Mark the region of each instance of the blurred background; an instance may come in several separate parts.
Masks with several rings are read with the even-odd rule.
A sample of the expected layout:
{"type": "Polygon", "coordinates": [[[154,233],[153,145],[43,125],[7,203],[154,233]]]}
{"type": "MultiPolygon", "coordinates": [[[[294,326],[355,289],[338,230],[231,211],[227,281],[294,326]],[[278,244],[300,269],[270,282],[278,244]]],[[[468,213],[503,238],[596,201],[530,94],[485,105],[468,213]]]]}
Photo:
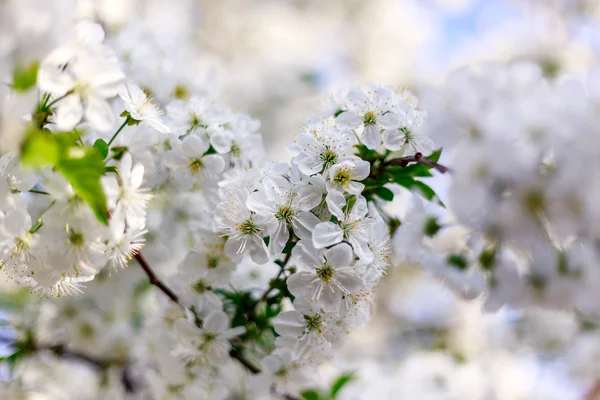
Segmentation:
{"type": "MultiPolygon", "coordinates": [[[[485,61],[533,60],[540,64],[549,78],[562,74],[576,74],[596,67],[600,45],[600,1],[594,0],[159,0],[84,0],[59,2],[79,18],[93,18],[105,27],[109,44],[128,57],[128,72],[139,84],[154,88],[156,98],[185,97],[187,90],[207,94],[217,102],[260,119],[268,158],[288,160],[285,148],[307,118],[323,110],[325,95],[339,89],[372,82],[410,88],[417,94],[442,83],[453,68],[485,61]],[[153,81],[155,74],[156,67],[164,72],[161,82],[153,81]]],[[[353,333],[341,356],[322,368],[321,381],[326,384],[341,372],[355,372],[356,379],[342,392],[342,399],[557,399],[593,399],[596,379],[600,378],[600,338],[596,323],[571,314],[536,310],[525,312],[503,309],[493,315],[481,312],[481,300],[462,300],[443,284],[416,268],[398,264],[383,281],[371,325],[353,333]]],[[[23,312],[28,294],[13,288],[0,279],[0,317],[23,312]]],[[[136,270],[119,275],[120,285],[144,279],[136,270]]],[[[450,230],[440,246],[454,245],[465,233],[450,230]]],[[[93,286],[109,284],[101,280],[92,282],[85,296],[94,297],[93,286]]],[[[402,199],[394,205],[401,213],[402,199]]]]}

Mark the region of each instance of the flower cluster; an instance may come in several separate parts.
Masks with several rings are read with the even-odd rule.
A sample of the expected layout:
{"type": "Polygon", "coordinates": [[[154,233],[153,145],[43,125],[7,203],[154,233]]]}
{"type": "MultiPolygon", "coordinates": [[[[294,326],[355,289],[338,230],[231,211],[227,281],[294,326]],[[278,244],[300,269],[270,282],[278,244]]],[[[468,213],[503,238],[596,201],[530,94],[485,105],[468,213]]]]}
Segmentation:
{"type": "Polygon", "coordinates": [[[599,213],[595,206],[598,187],[598,79],[591,75],[587,87],[572,81],[547,81],[540,68],[530,64],[484,65],[477,71],[459,70],[449,79],[446,89],[425,94],[424,108],[409,90],[371,84],[331,96],[325,112],[307,119],[294,141],[287,146],[291,161],[279,164],[266,159],[258,120],[216,104],[184,73],[159,79],[163,66],[152,68],[135,58],[143,49],[127,46],[132,37],[145,32],[144,26],[128,26],[113,43],[100,25],[86,19],[76,25],[72,40],[53,40],[30,69],[15,63],[10,98],[0,91],[0,270],[13,282],[51,299],[18,320],[15,357],[34,359],[39,352],[86,361],[102,371],[105,398],[127,398],[132,391],[141,398],[234,398],[278,396],[293,398],[311,384],[318,366],[337,355],[350,332],[370,321],[377,287],[395,261],[421,265],[465,298],[484,295],[486,308],[539,306],[597,312],[599,213]],[[451,175],[447,209],[427,181],[437,171],[451,175]],[[410,191],[412,206],[400,219],[389,204],[404,190],[410,191]],[[451,169],[439,164],[440,145],[454,157],[451,169]],[[12,109],[28,114],[25,118],[3,117],[12,109]],[[449,231],[455,240],[451,245],[440,246],[449,231]]]}
{"type": "Polygon", "coordinates": [[[412,214],[411,223],[400,228],[397,240],[399,252],[450,280],[457,290],[471,296],[486,292],[486,306],[493,310],[505,305],[518,308],[536,305],[561,309],[576,309],[588,313],[596,313],[598,275],[597,268],[598,210],[596,206],[598,159],[595,143],[598,137],[597,94],[597,77],[591,73],[585,82],[569,77],[550,82],[540,67],[530,63],[515,63],[510,65],[485,64],[476,69],[464,68],[451,75],[445,89],[427,94],[426,107],[434,116],[428,125],[428,134],[441,145],[453,147],[452,178],[448,201],[452,217],[465,228],[462,244],[449,253],[435,254],[423,239],[422,231],[434,238],[453,223],[442,223],[443,217],[420,209],[412,214]],[[400,249],[412,241],[414,249],[409,253],[400,249]]]}

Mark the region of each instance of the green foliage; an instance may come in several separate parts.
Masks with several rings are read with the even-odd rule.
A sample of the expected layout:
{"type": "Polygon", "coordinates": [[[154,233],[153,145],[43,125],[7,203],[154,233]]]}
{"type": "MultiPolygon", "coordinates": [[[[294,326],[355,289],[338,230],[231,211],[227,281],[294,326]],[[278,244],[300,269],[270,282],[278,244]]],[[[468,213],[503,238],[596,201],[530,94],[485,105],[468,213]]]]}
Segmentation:
{"type": "Polygon", "coordinates": [[[342,210],[344,213],[347,213],[351,211],[357,199],[357,196],[355,195],[351,195],[347,198],[346,203],[342,210]]]}
{"type": "Polygon", "coordinates": [[[99,153],[104,160],[108,155],[109,151],[109,149],[108,144],[102,139],[98,139],[94,142],[93,146],[99,153]]]}
{"type": "Polygon", "coordinates": [[[375,190],[375,195],[379,197],[383,200],[391,202],[392,201],[394,197],[394,193],[389,189],[383,186],[381,186],[375,190]]]}
{"type": "Polygon", "coordinates": [[[353,374],[344,374],[337,378],[332,384],[331,388],[328,392],[315,389],[307,389],[300,393],[302,400],[335,400],[339,394],[342,389],[350,382],[354,379],[353,374]]]}
{"type": "Polygon", "coordinates": [[[110,151],[114,154],[112,154],[111,158],[116,160],[120,160],[123,156],[128,150],[128,148],[123,146],[117,146],[110,148],[110,151]]]}
{"type": "Polygon", "coordinates": [[[21,150],[21,160],[23,164],[36,168],[52,167],[58,163],[60,157],[61,147],[57,140],[48,132],[37,130],[31,126],[26,134],[26,139],[23,144],[21,150]]]}
{"type": "Polygon", "coordinates": [[[432,217],[427,220],[424,227],[424,234],[427,236],[431,237],[435,236],[440,229],[441,229],[441,225],[438,223],[436,218],[432,217]]]}
{"type": "Polygon", "coordinates": [[[468,266],[468,261],[464,254],[458,253],[454,253],[456,254],[450,254],[446,260],[448,264],[453,266],[460,270],[465,270],[468,266]]]}
{"type": "Polygon", "coordinates": [[[331,399],[335,399],[338,394],[342,389],[345,386],[354,379],[354,375],[352,374],[344,374],[339,377],[333,384],[331,390],[331,399]]]}
{"type": "Polygon", "coordinates": [[[313,389],[309,389],[302,392],[301,393],[301,398],[304,400],[320,400],[325,399],[318,391],[313,389]]]}
{"type": "Polygon", "coordinates": [[[37,168],[52,167],[63,175],[72,185],[76,194],[91,207],[99,221],[104,224],[108,224],[108,212],[106,206],[106,199],[99,180],[105,171],[104,159],[97,148],[77,146],[76,141],[80,136],[71,132],[54,134],[44,130],[40,130],[30,127],[21,149],[22,159],[23,164],[37,168]]]}
{"type": "MultiPolygon", "coordinates": [[[[417,193],[426,199],[445,207],[433,189],[420,179],[433,176],[430,171],[432,167],[428,165],[418,163],[414,163],[406,166],[390,165],[389,161],[384,161],[389,152],[385,154],[381,154],[373,150],[370,150],[363,145],[356,146],[358,155],[363,159],[371,163],[371,173],[362,183],[366,185],[363,194],[367,200],[372,200],[375,196],[385,201],[392,201],[394,196],[390,190],[383,186],[388,183],[395,183],[417,193]]],[[[439,149],[427,157],[432,161],[437,162],[440,157],[442,149],[439,149]]]]}
{"type": "Polygon", "coordinates": [[[496,247],[492,247],[484,250],[483,250],[479,256],[479,262],[482,268],[486,270],[491,270],[495,264],[496,252],[497,251],[496,247]]]}
{"type": "Polygon", "coordinates": [[[21,65],[17,65],[13,70],[12,79],[12,89],[17,92],[25,92],[31,89],[36,85],[38,69],[39,69],[39,63],[35,61],[26,66],[21,65]]]}

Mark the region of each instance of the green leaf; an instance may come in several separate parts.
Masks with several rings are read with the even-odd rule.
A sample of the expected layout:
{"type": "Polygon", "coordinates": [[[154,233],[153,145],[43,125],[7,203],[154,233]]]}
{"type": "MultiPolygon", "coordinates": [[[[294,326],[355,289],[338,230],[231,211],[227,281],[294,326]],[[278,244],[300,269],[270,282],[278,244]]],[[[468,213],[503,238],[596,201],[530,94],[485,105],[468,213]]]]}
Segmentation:
{"type": "Polygon", "coordinates": [[[60,145],[53,136],[53,135],[48,132],[43,131],[30,127],[21,148],[21,162],[26,165],[36,168],[50,167],[56,164],[60,156],[60,145]]]}
{"type": "Polygon", "coordinates": [[[317,400],[321,399],[319,392],[313,389],[309,389],[302,392],[301,393],[301,398],[305,400],[317,400]]]}
{"type": "Polygon", "coordinates": [[[426,222],[424,228],[424,234],[429,237],[431,237],[435,236],[437,232],[441,229],[441,225],[438,223],[436,218],[434,217],[430,217],[426,222]]]}
{"type": "Polygon", "coordinates": [[[17,65],[13,70],[12,83],[12,87],[14,91],[19,92],[23,92],[27,91],[32,88],[36,85],[38,69],[39,69],[39,64],[36,60],[27,66],[17,65]]]}
{"type": "Polygon", "coordinates": [[[109,150],[108,144],[102,139],[98,139],[94,142],[93,146],[99,153],[102,157],[104,159],[108,156],[109,150]]]}
{"type": "Polygon", "coordinates": [[[113,147],[110,149],[112,153],[113,153],[112,158],[116,160],[120,160],[123,156],[128,150],[128,148],[123,146],[115,146],[117,147],[113,147]]]}
{"type": "Polygon", "coordinates": [[[350,212],[352,209],[357,199],[356,195],[352,195],[350,196],[349,196],[346,202],[346,204],[343,208],[343,212],[346,213],[350,212]]]}
{"type": "Polygon", "coordinates": [[[72,185],[76,194],[84,200],[91,207],[99,221],[106,225],[108,222],[108,212],[106,206],[106,199],[101,185],[100,178],[104,174],[105,168],[101,155],[94,148],[70,147],[65,153],[59,162],[56,167],[72,185]]]}
{"type": "Polygon", "coordinates": [[[105,173],[113,173],[118,175],[119,171],[117,166],[106,166],[105,169],[105,173]]]}
{"type": "Polygon", "coordinates": [[[426,184],[420,181],[415,180],[412,188],[416,188],[418,193],[422,195],[426,199],[436,203],[443,207],[445,207],[444,203],[441,201],[433,189],[426,184]]]}
{"type": "Polygon", "coordinates": [[[292,240],[288,240],[288,241],[282,251],[283,254],[288,254],[292,251],[295,246],[297,242],[297,241],[292,240]]]}
{"type": "Polygon", "coordinates": [[[435,162],[438,162],[442,152],[442,148],[441,148],[430,154],[432,155],[427,156],[428,159],[435,162]]]}
{"type": "Polygon", "coordinates": [[[346,374],[341,376],[333,383],[331,390],[331,396],[334,400],[335,399],[337,395],[343,387],[354,379],[354,378],[353,374],[346,374]]]}
{"type": "Polygon", "coordinates": [[[394,197],[394,193],[389,189],[383,186],[378,188],[375,191],[375,195],[386,201],[392,201],[394,197]]]}
{"type": "Polygon", "coordinates": [[[465,270],[468,266],[468,261],[464,254],[458,253],[454,253],[456,254],[450,254],[447,258],[447,263],[459,269],[460,270],[465,270]]]}

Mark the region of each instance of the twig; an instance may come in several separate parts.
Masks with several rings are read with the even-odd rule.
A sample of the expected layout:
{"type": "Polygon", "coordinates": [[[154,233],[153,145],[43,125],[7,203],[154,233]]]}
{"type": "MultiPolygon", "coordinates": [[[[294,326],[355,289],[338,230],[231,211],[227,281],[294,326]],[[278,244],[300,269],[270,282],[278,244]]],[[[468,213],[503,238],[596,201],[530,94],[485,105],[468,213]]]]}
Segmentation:
{"type": "Polygon", "coordinates": [[[101,359],[75,350],[67,349],[63,344],[55,345],[41,345],[32,344],[26,348],[29,351],[35,352],[36,351],[49,351],[59,357],[80,360],[101,369],[106,369],[113,365],[124,366],[128,363],[121,359],[101,359]]]}
{"type": "Polygon", "coordinates": [[[598,378],[594,383],[592,387],[585,393],[583,398],[581,399],[584,400],[597,400],[600,396],[600,378],[598,378]]]}
{"type": "Polygon", "coordinates": [[[174,303],[180,304],[178,296],[158,278],[140,251],[135,256],[136,259],[149,278],[150,283],[158,288],[170,298],[174,303]]]}
{"type": "Polygon", "coordinates": [[[229,355],[233,358],[237,360],[247,369],[254,374],[260,373],[261,372],[260,368],[259,368],[252,363],[250,362],[244,357],[242,355],[239,351],[232,347],[229,353],[229,355]]]}
{"type": "Polygon", "coordinates": [[[443,165],[429,159],[419,152],[418,151],[415,155],[402,157],[400,158],[390,160],[385,163],[385,165],[398,165],[402,167],[406,167],[409,163],[414,162],[430,166],[431,167],[442,173],[445,173],[451,170],[449,168],[443,165]]]}
{"type": "MultiPolygon", "coordinates": [[[[291,250],[286,256],[283,262],[280,266],[280,270],[278,274],[273,280],[278,280],[281,276],[285,270],[285,268],[291,257],[291,250]]],[[[268,290],[266,290],[264,294],[258,299],[254,305],[254,307],[260,303],[261,302],[266,300],[268,296],[275,288],[276,287],[270,286],[268,290]]]]}
{"type": "MultiPolygon", "coordinates": [[[[173,301],[182,306],[177,295],[158,278],[140,251],[138,252],[135,257],[138,262],[149,278],[150,283],[160,289],[164,293],[173,301]]],[[[237,350],[232,347],[230,351],[230,356],[236,359],[252,373],[258,373],[262,371],[246,359],[237,350]]],[[[202,328],[202,324],[196,314],[196,325],[200,328],[202,328]]],[[[192,310],[195,316],[196,313],[192,310]]]]}

